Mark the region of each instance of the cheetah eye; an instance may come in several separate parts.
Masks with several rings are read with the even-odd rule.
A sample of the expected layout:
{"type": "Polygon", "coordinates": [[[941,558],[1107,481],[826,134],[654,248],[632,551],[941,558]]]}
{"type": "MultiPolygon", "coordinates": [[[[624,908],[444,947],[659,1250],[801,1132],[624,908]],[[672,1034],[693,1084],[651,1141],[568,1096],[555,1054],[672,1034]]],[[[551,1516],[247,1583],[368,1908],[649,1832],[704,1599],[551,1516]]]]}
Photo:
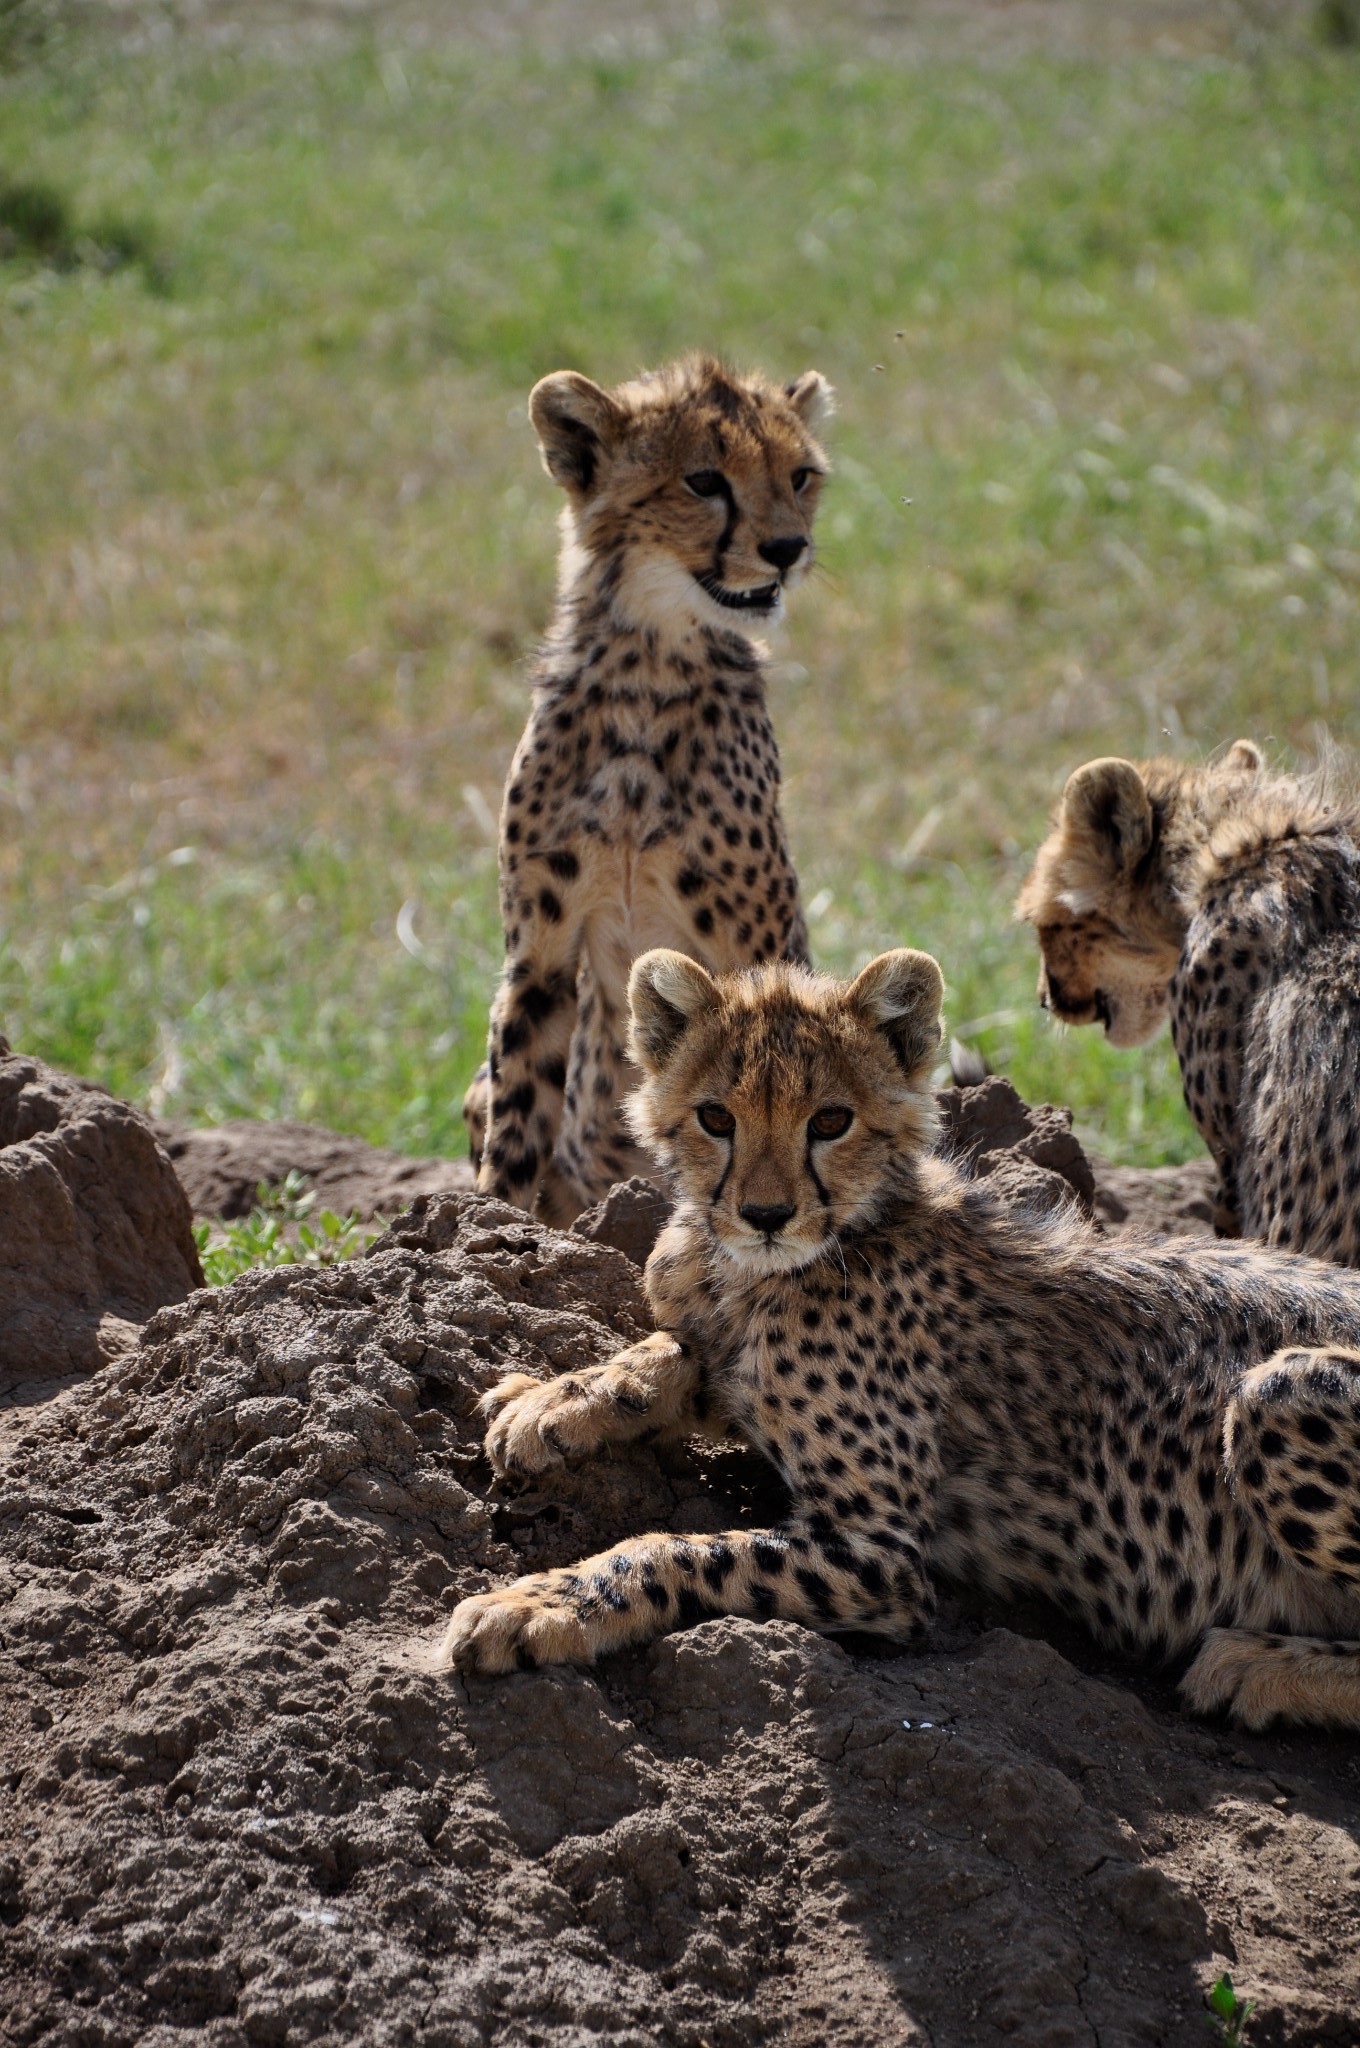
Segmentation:
{"type": "Polygon", "coordinates": [[[791,483],[795,493],[801,493],[811,479],[822,473],[810,467],[800,467],[792,473],[791,483]]]}
{"type": "Polygon", "coordinates": [[[684,479],[686,486],[696,495],[702,498],[723,497],[727,488],[726,480],[722,474],[715,470],[703,470],[687,475],[684,479]]]}
{"type": "Polygon", "coordinates": [[[853,1121],[853,1112],[847,1106],[826,1106],[814,1114],[809,1121],[809,1132],[814,1138],[831,1139],[844,1135],[853,1121]]]}
{"type": "Polygon", "coordinates": [[[735,1129],[735,1118],[731,1112],[718,1103],[709,1102],[699,1105],[696,1114],[701,1127],[709,1134],[722,1137],[731,1136],[735,1129]]]}

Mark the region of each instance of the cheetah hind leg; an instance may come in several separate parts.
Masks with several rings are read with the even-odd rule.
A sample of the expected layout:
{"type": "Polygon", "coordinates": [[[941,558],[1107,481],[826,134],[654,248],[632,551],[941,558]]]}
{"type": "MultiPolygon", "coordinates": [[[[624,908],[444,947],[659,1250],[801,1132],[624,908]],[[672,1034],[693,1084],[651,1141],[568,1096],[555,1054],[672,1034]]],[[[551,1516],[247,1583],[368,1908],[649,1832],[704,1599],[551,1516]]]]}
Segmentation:
{"type": "Polygon", "coordinates": [[[1299,1569],[1360,1593],[1360,1352],[1328,1348],[1283,1350],[1244,1377],[1227,1408],[1224,1440],[1229,1479],[1240,1505],[1261,1522],[1275,1547],[1299,1569]]]}
{"type": "Polygon", "coordinates": [[[471,1081],[463,1099],[462,1114],[467,1129],[469,1156],[475,1166],[480,1164],[484,1148],[490,1089],[489,1064],[484,1060],[471,1081]]]}
{"type": "Polygon", "coordinates": [[[592,1207],[599,1197],[594,1191],[583,1186],[578,1177],[563,1168],[558,1155],[554,1156],[545,1167],[534,1204],[534,1215],[554,1229],[567,1230],[587,1208],[592,1207]]]}
{"type": "Polygon", "coordinates": [[[500,1474],[526,1478],[597,1453],[605,1444],[700,1432],[707,1424],[698,1365],[673,1336],[660,1331],[598,1366],[592,1366],[543,1382],[524,1374],[513,1374],[489,1390],[479,1403],[489,1422],[485,1443],[487,1457],[500,1474]]]}
{"type": "MultiPolygon", "coordinates": [[[[1345,1350],[1292,1348],[1280,1352],[1244,1377],[1227,1409],[1224,1446],[1230,1481],[1239,1503],[1262,1525],[1273,1545],[1301,1571],[1360,1593],[1360,1353],[1345,1350]]],[[[1213,1629],[1181,1684],[1182,1695],[1194,1712],[1226,1711],[1243,1726],[1260,1729],[1276,1718],[1360,1729],[1360,1643],[1235,1629],[1213,1629]]]]}
{"type": "Polygon", "coordinates": [[[1244,1728],[1260,1731],[1276,1719],[1330,1727],[1360,1729],[1360,1642],[1271,1634],[1235,1629],[1212,1629],[1181,1683],[1180,1692],[1190,1710],[1204,1715],[1223,1711],[1244,1728]]]}

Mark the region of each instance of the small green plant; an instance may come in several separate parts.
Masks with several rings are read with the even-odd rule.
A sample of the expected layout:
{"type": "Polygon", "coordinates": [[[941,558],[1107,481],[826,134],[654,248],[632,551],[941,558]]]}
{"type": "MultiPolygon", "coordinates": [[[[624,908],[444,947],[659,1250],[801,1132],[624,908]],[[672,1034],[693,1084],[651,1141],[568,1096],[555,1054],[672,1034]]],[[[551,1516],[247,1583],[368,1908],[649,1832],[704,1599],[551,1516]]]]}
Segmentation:
{"type": "Polygon", "coordinates": [[[1207,1995],[1211,2013],[1206,2017],[1225,2048],[1241,2048],[1246,2040],[1246,2029],[1257,2002],[1239,1998],[1228,1975],[1224,1974],[1214,1984],[1207,1995]]]}
{"type": "Polygon", "coordinates": [[[248,1270],[291,1265],[325,1267],[362,1255],[382,1232],[383,1223],[366,1230],[354,1212],[343,1218],[326,1208],[313,1217],[316,1191],[307,1189],[305,1176],[294,1170],[279,1184],[259,1183],[255,1203],[248,1217],[214,1224],[206,1221],[195,1224],[195,1236],[205,1277],[209,1285],[225,1285],[248,1270]]]}

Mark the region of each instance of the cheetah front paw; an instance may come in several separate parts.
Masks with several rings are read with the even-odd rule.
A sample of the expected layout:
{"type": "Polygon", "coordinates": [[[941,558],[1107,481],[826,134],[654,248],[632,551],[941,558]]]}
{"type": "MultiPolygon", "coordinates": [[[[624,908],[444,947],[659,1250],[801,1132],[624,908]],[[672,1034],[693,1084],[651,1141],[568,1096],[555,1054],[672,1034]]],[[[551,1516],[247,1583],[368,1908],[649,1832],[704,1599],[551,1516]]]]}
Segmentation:
{"type": "Polygon", "coordinates": [[[503,1475],[531,1476],[595,1452],[616,1429],[620,1411],[633,1416],[646,1402],[645,1393],[634,1387],[625,1371],[608,1365],[542,1382],[520,1373],[506,1378],[484,1395],[480,1405],[491,1421],[485,1437],[485,1451],[494,1468],[503,1475]]]}
{"type": "Polygon", "coordinates": [[[564,1661],[591,1662],[594,1654],[584,1624],[572,1610],[536,1588],[531,1580],[520,1580],[507,1587],[463,1600],[452,1614],[437,1659],[439,1667],[489,1676],[564,1661]]]}

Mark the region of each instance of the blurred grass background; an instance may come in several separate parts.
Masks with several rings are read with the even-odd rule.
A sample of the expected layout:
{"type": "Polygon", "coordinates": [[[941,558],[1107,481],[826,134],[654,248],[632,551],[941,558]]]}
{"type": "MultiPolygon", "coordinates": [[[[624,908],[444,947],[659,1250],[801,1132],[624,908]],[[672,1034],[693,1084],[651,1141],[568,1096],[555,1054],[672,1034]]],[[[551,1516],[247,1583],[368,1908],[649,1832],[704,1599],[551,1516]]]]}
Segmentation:
{"type": "Polygon", "coordinates": [[[551,607],[557,495],[539,470],[523,402],[535,377],[568,364],[606,382],[697,344],[787,376],[815,364],[841,391],[816,579],[793,604],[771,690],[792,832],[819,961],[846,970],[888,941],[927,945],[946,967],[950,1021],[1029,1095],[1073,1103],[1083,1135],[1111,1156],[1153,1163],[1197,1152],[1167,1042],[1133,1055],[1051,1029],[1034,1006],[1035,948],[1008,908],[1066,771],[1098,752],[1205,751],[1245,732],[1285,750],[1353,737],[1360,648],[1360,67],[1345,7],[984,5],[734,11],[532,4],[485,21],[472,10],[223,7],[195,14],[0,0],[0,1025],[16,1043],[170,1116],[299,1115],[415,1151],[462,1149],[459,1096],[478,1058],[498,958],[493,815],[527,702],[526,663],[551,607]]]}

